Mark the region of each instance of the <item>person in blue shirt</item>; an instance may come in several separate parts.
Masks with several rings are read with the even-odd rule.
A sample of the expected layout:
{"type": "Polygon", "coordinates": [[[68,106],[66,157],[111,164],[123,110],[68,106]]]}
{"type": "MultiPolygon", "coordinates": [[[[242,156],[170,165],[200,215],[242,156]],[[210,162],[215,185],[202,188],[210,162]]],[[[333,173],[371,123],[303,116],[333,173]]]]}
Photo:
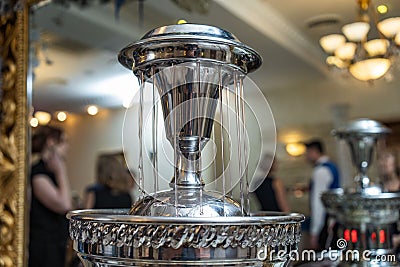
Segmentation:
{"type": "Polygon", "coordinates": [[[323,143],[319,140],[313,140],[305,144],[307,149],[306,154],[307,159],[313,166],[313,170],[310,185],[310,211],[311,215],[310,222],[310,244],[312,249],[324,249],[332,243],[328,239],[328,232],[329,226],[326,211],[321,200],[321,194],[325,191],[332,189],[339,188],[340,186],[340,175],[337,166],[325,154],[323,143]]]}

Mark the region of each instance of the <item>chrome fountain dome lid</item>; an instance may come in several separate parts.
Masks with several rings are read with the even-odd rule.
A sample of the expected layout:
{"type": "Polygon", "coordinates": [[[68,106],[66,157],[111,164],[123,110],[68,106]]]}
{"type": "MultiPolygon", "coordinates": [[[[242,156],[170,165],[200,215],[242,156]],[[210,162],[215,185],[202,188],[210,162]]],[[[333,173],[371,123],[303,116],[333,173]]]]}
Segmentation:
{"type": "Polygon", "coordinates": [[[377,135],[383,135],[388,134],[392,131],[390,129],[386,127],[382,124],[380,122],[365,118],[360,118],[362,119],[358,119],[348,122],[345,126],[338,129],[332,131],[332,134],[340,138],[345,138],[349,136],[353,136],[368,135],[372,136],[377,135]]]}
{"type": "Polygon", "coordinates": [[[125,67],[134,71],[147,65],[152,65],[163,62],[169,64],[170,62],[179,63],[192,60],[205,60],[223,64],[228,64],[239,69],[244,73],[249,73],[260,67],[262,63],[262,58],[256,51],[242,43],[231,33],[225,30],[212,26],[196,24],[178,24],[174,25],[163,26],[152,30],[145,34],[142,39],[129,45],[120,51],[118,58],[119,62],[125,67]]]}

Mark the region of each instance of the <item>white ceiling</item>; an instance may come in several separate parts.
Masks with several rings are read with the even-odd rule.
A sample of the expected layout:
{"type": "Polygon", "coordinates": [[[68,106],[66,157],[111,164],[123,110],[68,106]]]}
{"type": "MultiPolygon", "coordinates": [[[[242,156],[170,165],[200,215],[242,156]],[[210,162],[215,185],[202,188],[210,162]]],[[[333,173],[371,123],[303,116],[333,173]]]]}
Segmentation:
{"type": "MultiPolygon", "coordinates": [[[[137,40],[152,28],[173,23],[182,18],[190,22],[214,25],[231,31],[243,42],[257,50],[263,58],[263,66],[250,76],[260,87],[265,95],[272,94],[275,100],[280,91],[286,98],[294,92],[296,98],[304,87],[308,97],[313,95],[313,90],[341,87],[353,90],[371,87],[377,90],[382,87],[396,88],[400,91],[400,79],[397,78],[399,70],[395,70],[391,84],[383,80],[367,85],[328,70],[324,63],[325,56],[318,44],[319,37],[329,33],[339,33],[341,25],[353,21],[356,16],[356,0],[220,0],[210,1],[209,11],[205,14],[185,11],[170,0],[144,0],[144,16],[143,27],[139,26],[137,1],[128,1],[121,9],[119,20],[115,18],[112,5],[97,5],[83,9],[72,5],[68,8],[51,4],[35,11],[32,34],[36,53],[36,59],[39,64],[34,69],[35,77],[33,95],[33,103],[36,110],[83,112],[86,105],[93,104],[106,107],[116,107],[121,105],[121,98],[124,94],[123,90],[129,90],[130,73],[117,63],[116,57],[119,50],[129,43],[137,40]],[[316,23],[322,20],[331,20],[337,23],[316,23]],[[125,85],[116,85],[116,77],[125,85]],[[40,38],[35,38],[40,31],[40,38]]],[[[389,13],[385,16],[400,16],[400,0],[372,0],[375,5],[384,2],[389,6],[389,13]]],[[[324,102],[325,106],[333,105],[337,102],[359,102],[362,95],[352,91],[349,98],[333,98],[332,103],[324,102]]],[[[193,4],[198,0],[186,1],[193,4]]]]}

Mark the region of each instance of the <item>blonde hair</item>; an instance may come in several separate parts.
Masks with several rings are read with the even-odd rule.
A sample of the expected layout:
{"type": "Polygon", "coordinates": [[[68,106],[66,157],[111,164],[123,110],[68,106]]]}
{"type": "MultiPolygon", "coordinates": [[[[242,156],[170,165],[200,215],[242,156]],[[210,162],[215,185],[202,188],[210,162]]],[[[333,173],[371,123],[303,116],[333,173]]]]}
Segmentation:
{"type": "Polygon", "coordinates": [[[97,182],[101,184],[109,187],[113,190],[124,192],[128,191],[130,187],[129,182],[130,177],[124,163],[119,160],[115,155],[100,155],[97,159],[96,167],[97,173],[97,182]]]}

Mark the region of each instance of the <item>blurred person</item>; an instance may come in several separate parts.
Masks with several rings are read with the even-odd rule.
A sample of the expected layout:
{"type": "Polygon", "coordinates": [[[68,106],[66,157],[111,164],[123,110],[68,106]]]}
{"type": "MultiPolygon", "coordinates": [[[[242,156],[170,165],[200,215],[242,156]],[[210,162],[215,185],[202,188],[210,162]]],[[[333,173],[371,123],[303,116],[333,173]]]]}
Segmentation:
{"type": "Polygon", "coordinates": [[[96,167],[96,183],[86,188],[85,193],[84,207],[87,209],[95,208],[93,209],[121,208],[130,208],[132,204],[132,199],[130,193],[132,185],[131,177],[127,169],[122,162],[118,159],[116,155],[113,155],[100,155],[97,160],[96,167]]]}
{"type": "Polygon", "coordinates": [[[394,152],[390,151],[385,151],[381,153],[378,159],[378,169],[382,185],[384,191],[389,192],[393,192],[400,191],[400,169],[398,165],[397,157],[396,157],[394,152]]]}
{"type": "Polygon", "coordinates": [[[332,189],[339,188],[340,186],[340,175],[337,166],[325,154],[323,143],[319,140],[313,140],[306,144],[306,159],[312,164],[313,168],[310,186],[310,211],[311,215],[310,222],[310,244],[312,249],[323,249],[327,247],[327,243],[331,244],[335,243],[335,240],[328,240],[335,238],[331,234],[338,232],[332,228],[337,227],[337,226],[333,221],[329,221],[321,199],[321,194],[325,191],[332,189]]]}
{"type": "Polygon", "coordinates": [[[254,178],[250,186],[250,192],[254,192],[260,204],[263,211],[289,212],[289,206],[287,200],[285,196],[285,189],[283,184],[281,180],[275,176],[277,168],[277,164],[276,159],[273,155],[269,154],[265,154],[262,159],[260,163],[260,167],[262,174],[258,178],[254,178]]]}
{"type": "Polygon", "coordinates": [[[37,159],[33,164],[31,168],[30,179],[32,192],[31,197],[30,220],[29,259],[28,267],[65,266],[66,244],[68,236],[68,223],[65,215],[72,207],[70,187],[65,164],[65,159],[68,145],[62,130],[58,128],[49,126],[41,126],[35,130],[32,136],[32,153],[39,155],[37,159]]]}
{"type": "MultiPolygon", "coordinates": [[[[400,170],[397,159],[396,154],[392,151],[385,151],[379,155],[378,162],[378,169],[382,185],[383,190],[386,192],[400,192],[400,170]]],[[[398,223],[393,224],[393,233],[392,238],[393,246],[395,249],[397,256],[400,252],[400,235],[399,230],[398,223]]]]}

